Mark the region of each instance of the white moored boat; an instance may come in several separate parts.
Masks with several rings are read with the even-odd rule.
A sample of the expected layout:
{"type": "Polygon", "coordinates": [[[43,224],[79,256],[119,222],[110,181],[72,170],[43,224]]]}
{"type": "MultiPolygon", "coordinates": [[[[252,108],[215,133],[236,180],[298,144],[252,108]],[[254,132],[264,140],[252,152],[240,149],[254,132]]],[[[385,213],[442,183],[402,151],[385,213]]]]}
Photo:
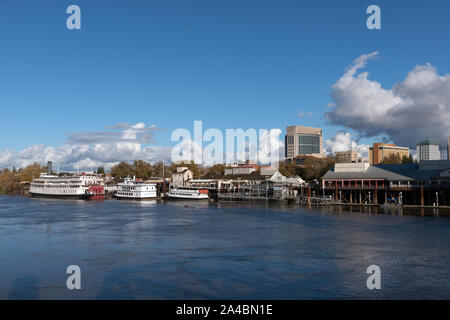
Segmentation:
{"type": "Polygon", "coordinates": [[[209,199],[208,193],[209,195],[209,193],[207,189],[192,188],[186,187],[177,187],[172,189],[167,193],[165,194],[165,198],[170,199],[177,200],[175,199],[184,200],[205,200],[209,199]]]}
{"type": "Polygon", "coordinates": [[[157,197],[156,184],[145,183],[142,181],[136,181],[134,177],[134,179],[129,178],[125,178],[123,183],[119,183],[117,186],[118,188],[115,197],[119,199],[136,199],[134,200],[143,199],[153,199],[157,197]]]}
{"type": "Polygon", "coordinates": [[[72,198],[91,198],[98,195],[104,195],[103,184],[102,178],[94,174],[88,174],[84,173],[71,176],[61,176],[49,174],[41,174],[39,178],[34,178],[30,185],[29,194],[34,197],[72,198]]]}

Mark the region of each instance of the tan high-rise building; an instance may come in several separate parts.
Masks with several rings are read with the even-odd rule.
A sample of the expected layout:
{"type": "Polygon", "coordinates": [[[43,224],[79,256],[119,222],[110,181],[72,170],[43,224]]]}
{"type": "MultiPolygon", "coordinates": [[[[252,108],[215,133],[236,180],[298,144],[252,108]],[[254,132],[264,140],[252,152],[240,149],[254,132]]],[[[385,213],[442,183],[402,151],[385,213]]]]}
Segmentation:
{"type": "Polygon", "coordinates": [[[309,155],[319,157],[324,157],[323,148],[323,134],[321,128],[317,128],[301,126],[288,126],[286,131],[285,142],[285,158],[292,158],[299,155],[309,155]]]}
{"type": "Polygon", "coordinates": [[[410,152],[408,147],[399,147],[394,144],[378,143],[374,143],[372,147],[369,148],[369,164],[374,165],[381,163],[384,159],[388,158],[392,155],[398,155],[402,160],[403,156],[409,157],[410,152]]]}
{"type": "Polygon", "coordinates": [[[350,151],[337,152],[335,153],[336,157],[336,162],[339,163],[354,163],[358,162],[359,158],[358,157],[358,152],[354,150],[348,150],[350,151]]]}

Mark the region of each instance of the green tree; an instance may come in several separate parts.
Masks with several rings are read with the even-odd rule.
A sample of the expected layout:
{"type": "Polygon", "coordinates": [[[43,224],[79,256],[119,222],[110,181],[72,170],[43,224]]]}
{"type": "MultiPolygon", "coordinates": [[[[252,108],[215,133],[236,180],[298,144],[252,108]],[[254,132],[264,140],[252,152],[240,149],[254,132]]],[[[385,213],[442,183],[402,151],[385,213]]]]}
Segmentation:
{"type": "Polygon", "coordinates": [[[126,177],[131,177],[134,173],[134,167],[129,164],[123,161],[118,164],[112,167],[111,170],[111,175],[116,179],[122,179],[126,177]]]}
{"type": "Polygon", "coordinates": [[[207,168],[206,168],[204,173],[203,178],[208,179],[216,179],[224,177],[225,169],[225,165],[223,164],[216,164],[211,167],[207,168]]]}
{"type": "Polygon", "coordinates": [[[414,163],[413,157],[410,154],[409,157],[405,156],[402,157],[402,163],[414,163]]]}
{"type": "Polygon", "coordinates": [[[148,163],[142,160],[135,160],[133,164],[134,174],[137,178],[141,178],[145,180],[148,180],[152,176],[153,170],[152,166],[148,163]]]}
{"type": "Polygon", "coordinates": [[[104,167],[103,166],[99,166],[101,167],[98,167],[97,172],[97,174],[101,174],[104,175],[105,173],[104,167]]]}
{"type": "Polygon", "coordinates": [[[165,178],[170,178],[172,173],[170,169],[167,165],[165,165],[164,166],[162,161],[157,161],[153,166],[152,175],[158,177],[163,177],[163,170],[164,172],[165,178]]]}

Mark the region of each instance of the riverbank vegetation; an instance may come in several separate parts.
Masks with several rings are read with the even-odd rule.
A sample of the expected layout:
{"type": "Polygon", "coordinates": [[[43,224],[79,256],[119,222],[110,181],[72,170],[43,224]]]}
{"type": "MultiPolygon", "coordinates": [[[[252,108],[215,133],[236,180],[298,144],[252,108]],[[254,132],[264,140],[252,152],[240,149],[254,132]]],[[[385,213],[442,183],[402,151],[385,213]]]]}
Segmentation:
{"type": "Polygon", "coordinates": [[[45,172],[47,167],[43,167],[37,163],[35,163],[24,168],[19,168],[17,171],[15,167],[11,170],[7,168],[0,170],[0,194],[20,194],[24,193],[25,189],[25,184],[30,183],[34,177],[39,177],[41,172],[45,172]]]}

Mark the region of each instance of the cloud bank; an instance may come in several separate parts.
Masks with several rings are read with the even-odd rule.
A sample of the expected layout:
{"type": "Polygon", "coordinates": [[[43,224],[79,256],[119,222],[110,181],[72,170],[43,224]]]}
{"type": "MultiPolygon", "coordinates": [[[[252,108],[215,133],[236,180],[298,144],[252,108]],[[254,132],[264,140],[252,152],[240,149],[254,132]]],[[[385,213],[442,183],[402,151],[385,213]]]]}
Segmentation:
{"type": "Polygon", "coordinates": [[[333,85],[331,95],[334,102],[328,105],[332,110],[327,113],[326,117],[331,124],[338,125],[355,130],[362,137],[372,137],[384,135],[398,145],[413,147],[425,138],[431,137],[439,141],[440,145],[445,145],[450,133],[450,75],[439,76],[435,67],[428,63],[424,65],[417,65],[406,77],[403,81],[394,85],[392,89],[384,89],[379,82],[368,79],[369,72],[358,73],[358,71],[366,66],[367,61],[378,56],[378,51],[358,57],[346,71],[342,77],[333,85]]]}
{"type": "Polygon", "coordinates": [[[67,143],[61,146],[57,147],[42,145],[33,145],[17,152],[9,149],[0,152],[0,168],[9,167],[25,167],[36,162],[44,165],[48,161],[53,161],[55,165],[59,162],[61,170],[81,170],[96,169],[100,166],[108,168],[121,161],[131,161],[139,159],[152,162],[161,160],[163,154],[169,155],[169,149],[161,146],[145,146],[149,143],[154,143],[154,132],[162,130],[153,126],[146,126],[144,122],[132,125],[128,124],[120,124],[107,129],[117,131],[93,132],[82,132],[70,134],[67,143]]]}
{"type": "Polygon", "coordinates": [[[330,139],[324,140],[324,145],[325,153],[331,155],[335,154],[337,152],[353,150],[357,151],[359,156],[360,157],[368,160],[369,145],[362,144],[358,144],[357,141],[352,140],[350,133],[346,132],[339,132],[338,134],[330,139]]]}

